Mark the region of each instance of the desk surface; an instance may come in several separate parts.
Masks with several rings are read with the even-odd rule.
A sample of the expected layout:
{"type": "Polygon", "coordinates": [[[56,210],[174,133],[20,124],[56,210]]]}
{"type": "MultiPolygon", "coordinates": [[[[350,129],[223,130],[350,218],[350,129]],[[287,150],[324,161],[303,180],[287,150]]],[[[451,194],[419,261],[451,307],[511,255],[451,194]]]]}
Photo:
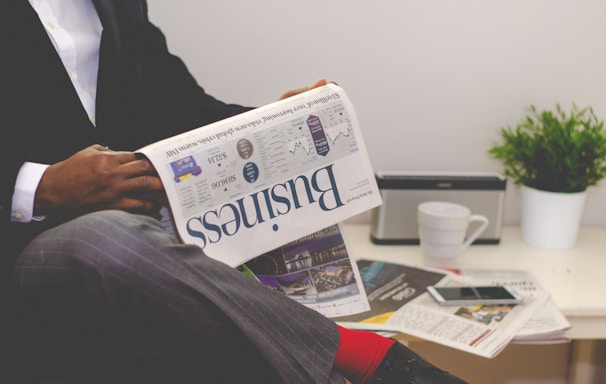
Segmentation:
{"type": "MultiPolygon", "coordinates": [[[[570,334],[573,339],[606,339],[606,228],[581,228],[576,246],[567,250],[545,250],[532,247],[522,243],[520,229],[516,227],[504,227],[501,232],[501,243],[497,245],[473,245],[457,258],[456,268],[470,268],[523,269],[532,272],[543,288],[549,292],[554,303],[573,325],[570,334]]],[[[369,225],[347,224],[343,228],[346,240],[351,247],[350,251],[356,259],[373,259],[422,267],[423,259],[419,246],[411,245],[375,245],[370,240],[370,229],[369,225]]]]}

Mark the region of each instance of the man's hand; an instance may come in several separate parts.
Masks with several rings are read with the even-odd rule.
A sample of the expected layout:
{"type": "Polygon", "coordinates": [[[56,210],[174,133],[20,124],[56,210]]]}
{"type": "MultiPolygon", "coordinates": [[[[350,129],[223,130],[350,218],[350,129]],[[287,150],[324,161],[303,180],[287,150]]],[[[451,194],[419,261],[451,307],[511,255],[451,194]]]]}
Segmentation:
{"type": "Polygon", "coordinates": [[[36,192],[34,211],[35,215],[46,215],[54,213],[62,213],[77,215],[99,210],[114,209],[142,213],[156,213],[165,199],[163,187],[151,163],[146,158],[139,158],[134,152],[115,152],[99,145],[94,145],[78,152],[66,160],[49,166],[43,176],[36,192]]]}
{"type": "Polygon", "coordinates": [[[328,81],[322,78],[315,83],[311,86],[304,87],[302,88],[292,89],[287,91],[283,94],[281,96],[278,100],[282,100],[289,97],[294,96],[303,92],[328,84],[328,81]]]}

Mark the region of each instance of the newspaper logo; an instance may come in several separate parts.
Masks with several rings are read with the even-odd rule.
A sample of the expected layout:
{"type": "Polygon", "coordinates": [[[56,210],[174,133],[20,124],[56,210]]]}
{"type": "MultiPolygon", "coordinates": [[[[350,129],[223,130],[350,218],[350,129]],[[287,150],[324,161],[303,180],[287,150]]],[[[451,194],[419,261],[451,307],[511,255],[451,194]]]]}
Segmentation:
{"type": "MultiPolygon", "coordinates": [[[[204,249],[207,245],[220,242],[225,236],[230,237],[245,229],[250,229],[257,225],[287,214],[294,210],[317,204],[322,211],[331,211],[345,205],[341,198],[333,170],[333,164],[314,171],[310,176],[301,175],[256,192],[232,202],[224,204],[214,209],[209,210],[198,216],[191,217],[187,222],[186,229],[189,236],[200,240],[204,249]]],[[[272,230],[277,231],[278,227],[275,223],[272,230]]]]}

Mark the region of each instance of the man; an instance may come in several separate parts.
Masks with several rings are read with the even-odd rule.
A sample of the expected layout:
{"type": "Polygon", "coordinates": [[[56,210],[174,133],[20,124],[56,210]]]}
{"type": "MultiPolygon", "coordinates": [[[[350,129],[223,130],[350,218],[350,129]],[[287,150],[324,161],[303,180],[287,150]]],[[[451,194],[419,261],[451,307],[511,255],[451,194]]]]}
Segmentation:
{"type": "MultiPolygon", "coordinates": [[[[285,383],[339,383],[346,377],[354,383],[463,383],[460,379],[438,369],[402,345],[372,333],[351,331],[337,326],[332,321],[253,281],[239,272],[205,256],[199,247],[183,244],[167,233],[153,216],[162,202],[162,185],[150,163],[131,152],[148,143],[246,111],[246,107],[223,103],[204,93],[179,59],[168,52],[162,33],[147,20],[147,6],[144,0],[4,0],[0,13],[1,43],[4,53],[0,66],[1,187],[0,198],[2,249],[2,312],[4,324],[2,382],[11,374],[11,383],[32,379],[71,383],[131,383],[134,376],[115,368],[116,360],[93,373],[86,363],[117,345],[124,336],[136,332],[198,360],[194,363],[214,371],[212,382],[231,382],[233,368],[247,367],[250,381],[285,383]]],[[[209,382],[212,378],[198,377],[196,382],[209,382]]],[[[286,92],[285,97],[301,91],[286,92]]]]}

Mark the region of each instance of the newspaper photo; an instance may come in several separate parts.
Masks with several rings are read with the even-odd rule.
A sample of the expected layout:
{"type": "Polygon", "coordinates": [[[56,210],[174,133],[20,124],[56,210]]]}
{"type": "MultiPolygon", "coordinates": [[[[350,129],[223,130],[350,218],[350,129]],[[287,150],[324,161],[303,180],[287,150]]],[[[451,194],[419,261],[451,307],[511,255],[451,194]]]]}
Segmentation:
{"type": "Polygon", "coordinates": [[[421,338],[487,358],[494,358],[511,342],[514,337],[525,325],[548,301],[548,295],[543,292],[518,291],[525,298],[522,304],[506,305],[440,306],[426,291],[426,287],[434,284],[440,286],[460,286],[469,285],[471,281],[446,271],[443,272],[378,261],[358,260],[358,266],[371,308],[370,312],[333,319],[341,325],[353,329],[362,329],[374,331],[390,331],[403,333],[421,338]]]}
{"type": "Polygon", "coordinates": [[[294,300],[320,313],[329,318],[356,314],[370,309],[357,265],[352,257],[342,234],[340,225],[333,225],[294,241],[253,259],[238,268],[261,283],[288,296],[294,300]]]}
{"type": "Polygon", "coordinates": [[[168,197],[171,220],[179,237],[185,242],[199,245],[209,256],[236,267],[255,257],[379,205],[381,200],[353,106],[344,91],[334,84],[330,84],[155,143],[138,150],[152,162],[162,181],[168,197]]]}

